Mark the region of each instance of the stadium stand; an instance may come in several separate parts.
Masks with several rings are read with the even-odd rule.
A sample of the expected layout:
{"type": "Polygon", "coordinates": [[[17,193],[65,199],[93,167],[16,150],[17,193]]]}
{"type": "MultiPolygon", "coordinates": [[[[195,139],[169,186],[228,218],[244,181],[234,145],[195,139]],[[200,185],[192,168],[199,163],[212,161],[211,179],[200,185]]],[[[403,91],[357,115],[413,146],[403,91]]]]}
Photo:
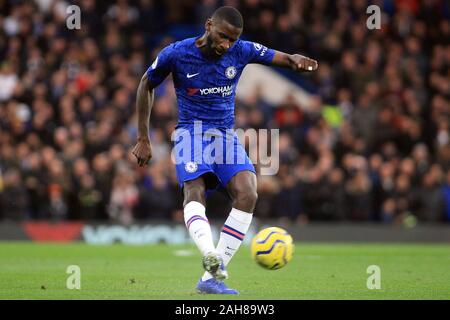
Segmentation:
{"type": "MultiPolygon", "coordinates": [[[[319,71],[307,77],[296,75],[300,85],[312,92],[312,103],[307,109],[289,95],[278,106],[268,103],[259,89],[236,103],[236,128],[280,128],[280,170],[276,176],[259,176],[257,216],[278,219],[283,222],[304,224],[310,221],[370,221],[389,224],[402,223],[406,218],[414,217],[420,221],[448,223],[450,219],[450,7],[449,1],[387,0],[373,1],[383,9],[381,30],[366,29],[366,1],[282,1],[278,0],[128,1],[78,1],[82,14],[81,30],[68,30],[65,23],[67,2],[63,1],[0,1],[0,220],[110,220],[125,224],[138,220],[159,219],[182,221],[181,198],[170,156],[171,148],[170,137],[177,120],[175,94],[169,77],[158,89],[151,120],[151,135],[153,158],[149,167],[139,168],[130,152],[135,142],[137,129],[135,95],[140,78],[162,47],[183,37],[201,35],[204,19],[219,5],[234,5],[244,14],[244,37],[282,51],[303,53],[319,61],[319,71]]],[[[229,208],[224,195],[217,194],[210,199],[211,217],[224,217],[229,208]]]]}

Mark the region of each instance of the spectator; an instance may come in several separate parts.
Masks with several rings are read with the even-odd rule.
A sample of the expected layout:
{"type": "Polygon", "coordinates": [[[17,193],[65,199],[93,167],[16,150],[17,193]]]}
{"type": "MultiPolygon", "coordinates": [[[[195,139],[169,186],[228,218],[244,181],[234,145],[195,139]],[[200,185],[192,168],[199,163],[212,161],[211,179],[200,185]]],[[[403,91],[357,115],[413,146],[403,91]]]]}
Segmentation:
{"type": "Polygon", "coordinates": [[[111,193],[110,202],[108,208],[108,214],[113,220],[122,224],[128,225],[133,222],[133,207],[137,204],[138,198],[138,188],[132,183],[134,182],[132,176],[127,172],[121,172],[116,175],[113,181],[113,187],[111,193]]]}
{"type": "Polygon", "coordinates": [[[444,195],[442,192],[440,185],[440,172],[437,177],[431,170],[423,176],[422,183],[418,197],[420,204],[420,209],[418,213],[418,217],[423,221],[434,222],[438,222],[443,220],[443,209],[444,195]]]}
{"type": "Polygon", "coordinates": [[[29,199],[25,188],[21,181],[20,172],[16,169],[11,169],[3,173],[3,189],[0,195],[1,197],[1,211],[4,219],[11,220],[19,221],[25,218],[28,212],[29,204],[29,199]]]}
{"type": "Polygon", "coordinates": [[[86,174],[81,176],[79,189],[78,196],[78,201],[80,206],[81,218],[87,220],[97,220],[100,218],[97,216],[98,208],[102,199],[102,195],[100,191],[95,188],[95,179],[90,175],[86,174]]]}

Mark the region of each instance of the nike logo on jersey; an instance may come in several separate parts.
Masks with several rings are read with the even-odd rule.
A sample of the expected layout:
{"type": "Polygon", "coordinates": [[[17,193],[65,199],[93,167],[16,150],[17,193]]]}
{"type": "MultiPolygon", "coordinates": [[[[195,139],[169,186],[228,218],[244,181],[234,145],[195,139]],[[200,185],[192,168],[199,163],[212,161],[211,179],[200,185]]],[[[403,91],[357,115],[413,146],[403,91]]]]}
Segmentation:
{"type": "Polygon", "coordinates": [[[190,74],[188,73],[186,76],[188,79],[194,77],[198,75],[200,73],[190,74]]]}

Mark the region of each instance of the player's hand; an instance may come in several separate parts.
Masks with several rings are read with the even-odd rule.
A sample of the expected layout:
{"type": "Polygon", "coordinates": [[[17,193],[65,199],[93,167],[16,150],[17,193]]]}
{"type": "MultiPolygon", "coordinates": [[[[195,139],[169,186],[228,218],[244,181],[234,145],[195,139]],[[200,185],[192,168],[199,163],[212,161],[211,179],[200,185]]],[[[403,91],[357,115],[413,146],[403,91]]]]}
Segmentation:
{"type": "Polygon", "coordinates": [[[295,71],[305,71],[309,72],[317,70],[318,66],[318,62],[315,60],[298,54],[294,54],[289,56],[290,63],[294,70],[295,71]]]}
{"type": "Polygon", "coordinates": [[[147,165],[150,160],[152,156],[152,152],[150,142],[151,141],[147,138],[138,138],[138,140],[134,148],[133,147],[132,153],[137,159],[138,165],[141,167],[147,165]]]}

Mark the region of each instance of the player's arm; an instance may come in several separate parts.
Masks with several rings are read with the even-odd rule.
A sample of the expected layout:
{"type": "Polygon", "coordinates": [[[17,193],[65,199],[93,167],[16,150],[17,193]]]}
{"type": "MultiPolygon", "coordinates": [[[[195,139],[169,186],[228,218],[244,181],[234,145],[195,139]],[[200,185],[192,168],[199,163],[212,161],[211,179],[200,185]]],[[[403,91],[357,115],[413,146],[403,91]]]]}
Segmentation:
{"type": "Polygon", "coordinates": [[[144,166],[148,163],[152,156],[152,154],[149,136],[149,124],[151,111],[153,106],[154,96],[154,89],[148,79],[146,72],[141,79],[137,91],[136,104],[138,116],[138,133],[137,142],[132,152],[132,153],[137,159],[139,166],[144,166]]]}
{"type": "Polygon", "coordinates": [[[291,69],[298,72],[305,71],[309,72],[317,70],[318,66],[318,62],[315,60],[299,54],[289,54],[279,51],[275,51],[275,53],[272,61],[272,65],[291,69]]]}
{"type": "Polygon", "coordinates": [[[261,44],[248,41],[241,41],[243,53],[242,54],[247,63],[257,63],[266,65],[270,65],[288,68],[295,71],[300,72],[304,71],[309,72],[317,70],[318,66],[317,61],[308,57],[298,54],[289,54],[269,48],[261,44]]]}
{"type": "Polygon", "coordinates": [[[169,45],[162,50],[161,51],[152,64],[141,78],[137,91],[136,104],[138,116],[138,132],[137,143],[132,152],[136,156],[139,166],[144,166],[148,163],[152,156],[149,134],[149,124],[151,111],[154,99],[154,88],[158,86],[169,74],[171,71],[171,59],[173,46],[169,45]]]}

